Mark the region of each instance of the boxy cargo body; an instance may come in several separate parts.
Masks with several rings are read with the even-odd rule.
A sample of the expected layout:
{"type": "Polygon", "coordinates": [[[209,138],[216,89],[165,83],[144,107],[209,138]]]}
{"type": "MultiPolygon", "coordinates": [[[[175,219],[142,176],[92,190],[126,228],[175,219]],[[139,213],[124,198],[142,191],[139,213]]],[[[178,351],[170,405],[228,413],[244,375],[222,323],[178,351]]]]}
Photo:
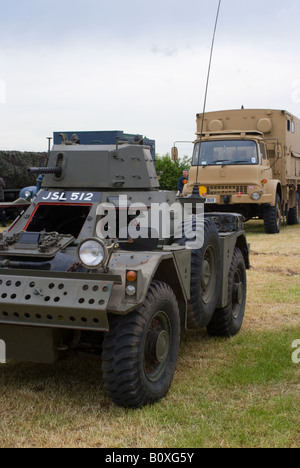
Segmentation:
{"type": "Polygon", "coordinates": [[[197,139],[194,150],[193,163],[189,176],[189,182],[184,193],[185,197],[191,194],[195,183],[199,183],[201,193],[206,199],[206,211],[232,211],[242,213],[247,220],[257,216],[265,221],[266,233],[279,233],[282,217],[286,216],[289,224],[297,224],[300,219],[299,201],[300,187],[300,120],[286,111],[274,110],[251,110],[241,109],[236,110],[212,112],[206,113],[203,122],[201,113],[197,115],[197,139]]]}

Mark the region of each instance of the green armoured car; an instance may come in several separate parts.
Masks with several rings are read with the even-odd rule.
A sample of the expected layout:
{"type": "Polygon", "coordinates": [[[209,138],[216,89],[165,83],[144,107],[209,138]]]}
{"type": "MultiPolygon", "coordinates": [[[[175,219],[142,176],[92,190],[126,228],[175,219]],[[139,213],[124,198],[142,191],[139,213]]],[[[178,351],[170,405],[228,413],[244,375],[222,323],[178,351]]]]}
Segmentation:
{"type": "Polygon", "coordinates": [[[65,356],[80,350],[102,357],[104,385],[111,399],[118,405],[125,407],[141,407],[166,397],[175,372],[179,349],[181,332],[187,328],[206,328],[212,336],[233,336],[241,329],[246,301],[246,270],[249,266],[249,250],[240,214],[203,213],[203,203],[188,205],[187,200],[181,206],[173,192],[160,191],[155,166],[149,147],[137,144],[111,145],[81,145],[65,142],[60,145],[54,145],[48,159],[47,167],[28,169],[33,173],[44,173],[42,187],[31,203],[19,200],[22,212],[12,225],[0,238],[0,341],[5,344],[7,360],[53,363],[65,356]]]}

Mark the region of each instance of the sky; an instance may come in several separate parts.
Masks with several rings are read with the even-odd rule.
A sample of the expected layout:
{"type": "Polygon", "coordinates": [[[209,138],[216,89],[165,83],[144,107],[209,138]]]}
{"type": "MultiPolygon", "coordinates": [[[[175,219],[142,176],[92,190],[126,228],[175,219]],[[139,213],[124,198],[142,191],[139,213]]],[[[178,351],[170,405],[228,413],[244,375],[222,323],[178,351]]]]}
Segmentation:
{"type": "MultiPolygon", "coordinates": [[[[212,35],[219,0],[149,0],[145,2],[134,0],[0,0],[0,150],[45,151],[48,145],[47,138],[55,131],[123,130],[127,133],[138,133],[156,140],[156,152],[161,155],[169,153],[175,141],[193,141],[195,137],[197,113],[202,112],[212,35]]],[[[207,111],[241,108],[264,108],[285,109],[300,117],[300,0],[222,0],[207,98],[207,111]]],[[[180,154],[190,154],[192,145],[178,144],[180,154]]]]}

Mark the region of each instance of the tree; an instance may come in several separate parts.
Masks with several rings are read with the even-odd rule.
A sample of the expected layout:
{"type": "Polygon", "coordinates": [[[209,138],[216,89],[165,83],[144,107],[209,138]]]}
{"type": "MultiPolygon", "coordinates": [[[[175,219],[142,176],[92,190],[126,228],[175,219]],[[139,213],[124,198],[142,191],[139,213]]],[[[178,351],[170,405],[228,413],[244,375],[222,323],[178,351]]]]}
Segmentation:
{"type": "Polygon", "coordinates": [[[32,186],[36,185],[36,181],[37,175],[28,173],[27,169],[30,167],[45,165],[47,158],[47,153],[8,151],[0,151],[0,176],[5,180],[6,189],[21,189],[28,186],[32,186]]]}
{"type": "Polygon", "coordinates": [[[157,172],[160,177],[160,186],[161,190],[166,190],[177,191],[177,187],[178,179],[181,177],[184,170],[189,170],[191,165],[191,160],[187,155],[182,159],[175,162],[172,161],[169,154],[162,156],[156,155],[156,168],[157,172]]]}

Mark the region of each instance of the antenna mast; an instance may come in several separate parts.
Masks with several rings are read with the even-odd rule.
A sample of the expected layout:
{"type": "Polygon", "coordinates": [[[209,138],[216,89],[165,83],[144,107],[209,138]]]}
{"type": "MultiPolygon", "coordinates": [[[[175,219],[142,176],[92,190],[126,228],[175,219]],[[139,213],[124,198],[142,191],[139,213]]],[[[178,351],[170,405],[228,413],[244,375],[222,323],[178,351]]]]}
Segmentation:
{"type": "Polygon", "coordinates": [[[207,99],[209,82],[212,62],[213,53],[216,33],[221,5],[221,0],[219,0],[219,2],[216,17],[211,48],[209,64],[208,71],[206,86],[205,93],[203,111],[202,116],[202,120],[200,136],[199,150],[197,162],[197,169],[196,182],[194,186],[193,193],[193,195],[199,196],[199,184],[198,180],[199,172],[199,161],[201,153],[201,148],[203,135],[204,121],[205,116],[207,99]]]}

